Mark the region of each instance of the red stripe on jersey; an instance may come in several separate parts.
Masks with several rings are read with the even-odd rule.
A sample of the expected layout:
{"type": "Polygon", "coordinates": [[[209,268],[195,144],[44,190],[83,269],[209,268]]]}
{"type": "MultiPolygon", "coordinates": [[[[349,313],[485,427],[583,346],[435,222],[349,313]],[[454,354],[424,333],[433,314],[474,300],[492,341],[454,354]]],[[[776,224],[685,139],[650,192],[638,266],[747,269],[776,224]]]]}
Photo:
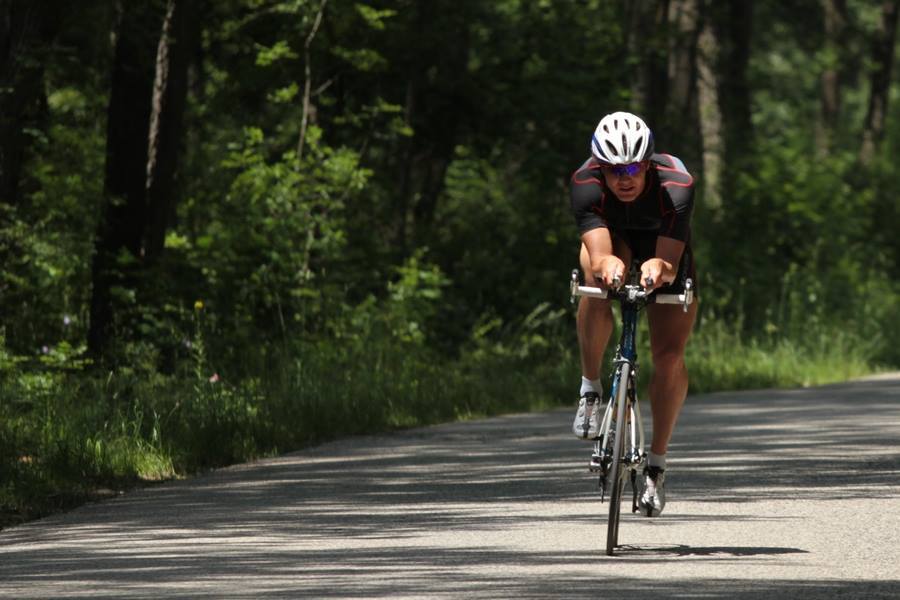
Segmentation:
{"type": "MultiPolygon", "coordinates": [[[[667,167],[657,164],[655,169],[683,174],[688,177],[688,183],[683,183],[672,181],[663,182],[662,185],[667,186],[671,185],[681,187],[689,187],[693,185],[693,177],[687,171],[678,169],[673,167],[667,167]]],[[[671,161],[671,164],[676,164],[672,156],[668,154],[660,154],[666,157],[671,161]]]]}
{"type": "Polygon", "coordinates": [[[593,160],[589,160],[586,165],[582,167],[575,172],[572,177],[572,182],[579,185],[584,184],[592,183],[596,183],[602,186],[605,185],[603,181],[595,177],[591,176],[585,179],[578,179],[579,173],[586,171],[596,166],[593,160]]]}

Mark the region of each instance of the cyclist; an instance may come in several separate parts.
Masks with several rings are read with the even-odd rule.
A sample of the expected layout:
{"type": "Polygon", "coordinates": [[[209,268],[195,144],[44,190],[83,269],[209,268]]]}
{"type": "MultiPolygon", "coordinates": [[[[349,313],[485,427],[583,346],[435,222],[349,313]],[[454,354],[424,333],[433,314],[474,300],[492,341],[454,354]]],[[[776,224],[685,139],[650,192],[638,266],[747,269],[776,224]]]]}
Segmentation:
{"type": "MultiPolygon", "coordinates": [[[[654,153],[653,133],[640,117],[625,111],[605,115],[597,126],[591,141],[591,156],[573,175],[570,187],[572,208],[581,237],[580,262],[586,285],[612,288],[624,282],[632,261],[639,265],[641,285],[649,291],[660,288],[666,293],[682,293],[685,277],[696,279],[690,245],[693,198],[693,179],[680,159],[670,155],[654,153]]],[[[654,368],[649,390],[652,414],[652,441],[644,473],[640,506],[645,515],[658,516],[665,506],[664,486],[667,448],[687,393],[688,375],[684,360],[684,351],[696,317],[697,305],[695,301],[685,313],[681,305],[651,304],[647,306],[652,358],[654,368]]],[[[581,439],[594,439],[598,436],[602,390],[599,365],[613,328],[611,304],[608,299],[581,297],[577,313],[577,330],[580,348],[582,375],[579,404],[573,427],[574,434],[581,439]]]]}

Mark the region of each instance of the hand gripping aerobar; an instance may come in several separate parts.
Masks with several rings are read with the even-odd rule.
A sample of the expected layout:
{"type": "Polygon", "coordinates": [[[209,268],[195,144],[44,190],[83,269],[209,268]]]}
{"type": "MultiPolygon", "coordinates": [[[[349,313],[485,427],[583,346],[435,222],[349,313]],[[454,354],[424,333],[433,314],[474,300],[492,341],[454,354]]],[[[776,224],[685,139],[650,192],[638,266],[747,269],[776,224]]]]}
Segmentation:
{"type": "Polygon", "coordinates": [[[691,278],[686,279],[683,293],[677,294],[663,294],[656,292],[648,292],[640,286],[634,285],[626,285],[616,289],[609,289],[579,285],[579,273],[577,269],[573,269],[571,279],[571,295],[573,303],[576,296],[584,296],[603,299],[608,298],[615,298],[633,303],[637,302],[682,305],[684,312],[687,312],[690,305],[693,301],[693,282],[691,278]]]}

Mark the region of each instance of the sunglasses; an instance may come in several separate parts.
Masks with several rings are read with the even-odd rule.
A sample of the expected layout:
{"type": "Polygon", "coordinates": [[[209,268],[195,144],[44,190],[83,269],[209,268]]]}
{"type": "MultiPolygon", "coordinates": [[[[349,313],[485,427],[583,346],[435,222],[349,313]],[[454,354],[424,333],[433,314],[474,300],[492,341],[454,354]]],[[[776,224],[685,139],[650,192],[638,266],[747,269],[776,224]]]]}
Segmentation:
{"type": "Polygon", "coordinates": [[[632,177],[637,175],[644,169],[644,162],[635,162],[622,165],[602,165],[601,168],[605,174],[611,174],[620,177],[627,175],[632,177]]]}

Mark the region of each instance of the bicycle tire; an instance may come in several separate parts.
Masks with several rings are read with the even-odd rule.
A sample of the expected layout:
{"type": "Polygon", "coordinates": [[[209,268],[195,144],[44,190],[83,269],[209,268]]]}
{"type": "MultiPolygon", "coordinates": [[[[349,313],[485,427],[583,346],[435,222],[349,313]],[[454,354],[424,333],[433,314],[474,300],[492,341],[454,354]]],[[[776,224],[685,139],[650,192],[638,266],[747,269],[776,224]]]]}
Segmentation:
{"type": "Polygon", "coordinates": [[[630,367],[629,363],[623,363],[619,371],[616,389],[616,425],[612,449],[612,460],[609,479],[611,486],[606,551],[607,556],[614,556],[614,550],[618,545],[618,534],[622,493],[624,488],[624,480],[621,475],[624,464],[624,444],[627,433],[625,410],[629,385],[630,367]]]}

